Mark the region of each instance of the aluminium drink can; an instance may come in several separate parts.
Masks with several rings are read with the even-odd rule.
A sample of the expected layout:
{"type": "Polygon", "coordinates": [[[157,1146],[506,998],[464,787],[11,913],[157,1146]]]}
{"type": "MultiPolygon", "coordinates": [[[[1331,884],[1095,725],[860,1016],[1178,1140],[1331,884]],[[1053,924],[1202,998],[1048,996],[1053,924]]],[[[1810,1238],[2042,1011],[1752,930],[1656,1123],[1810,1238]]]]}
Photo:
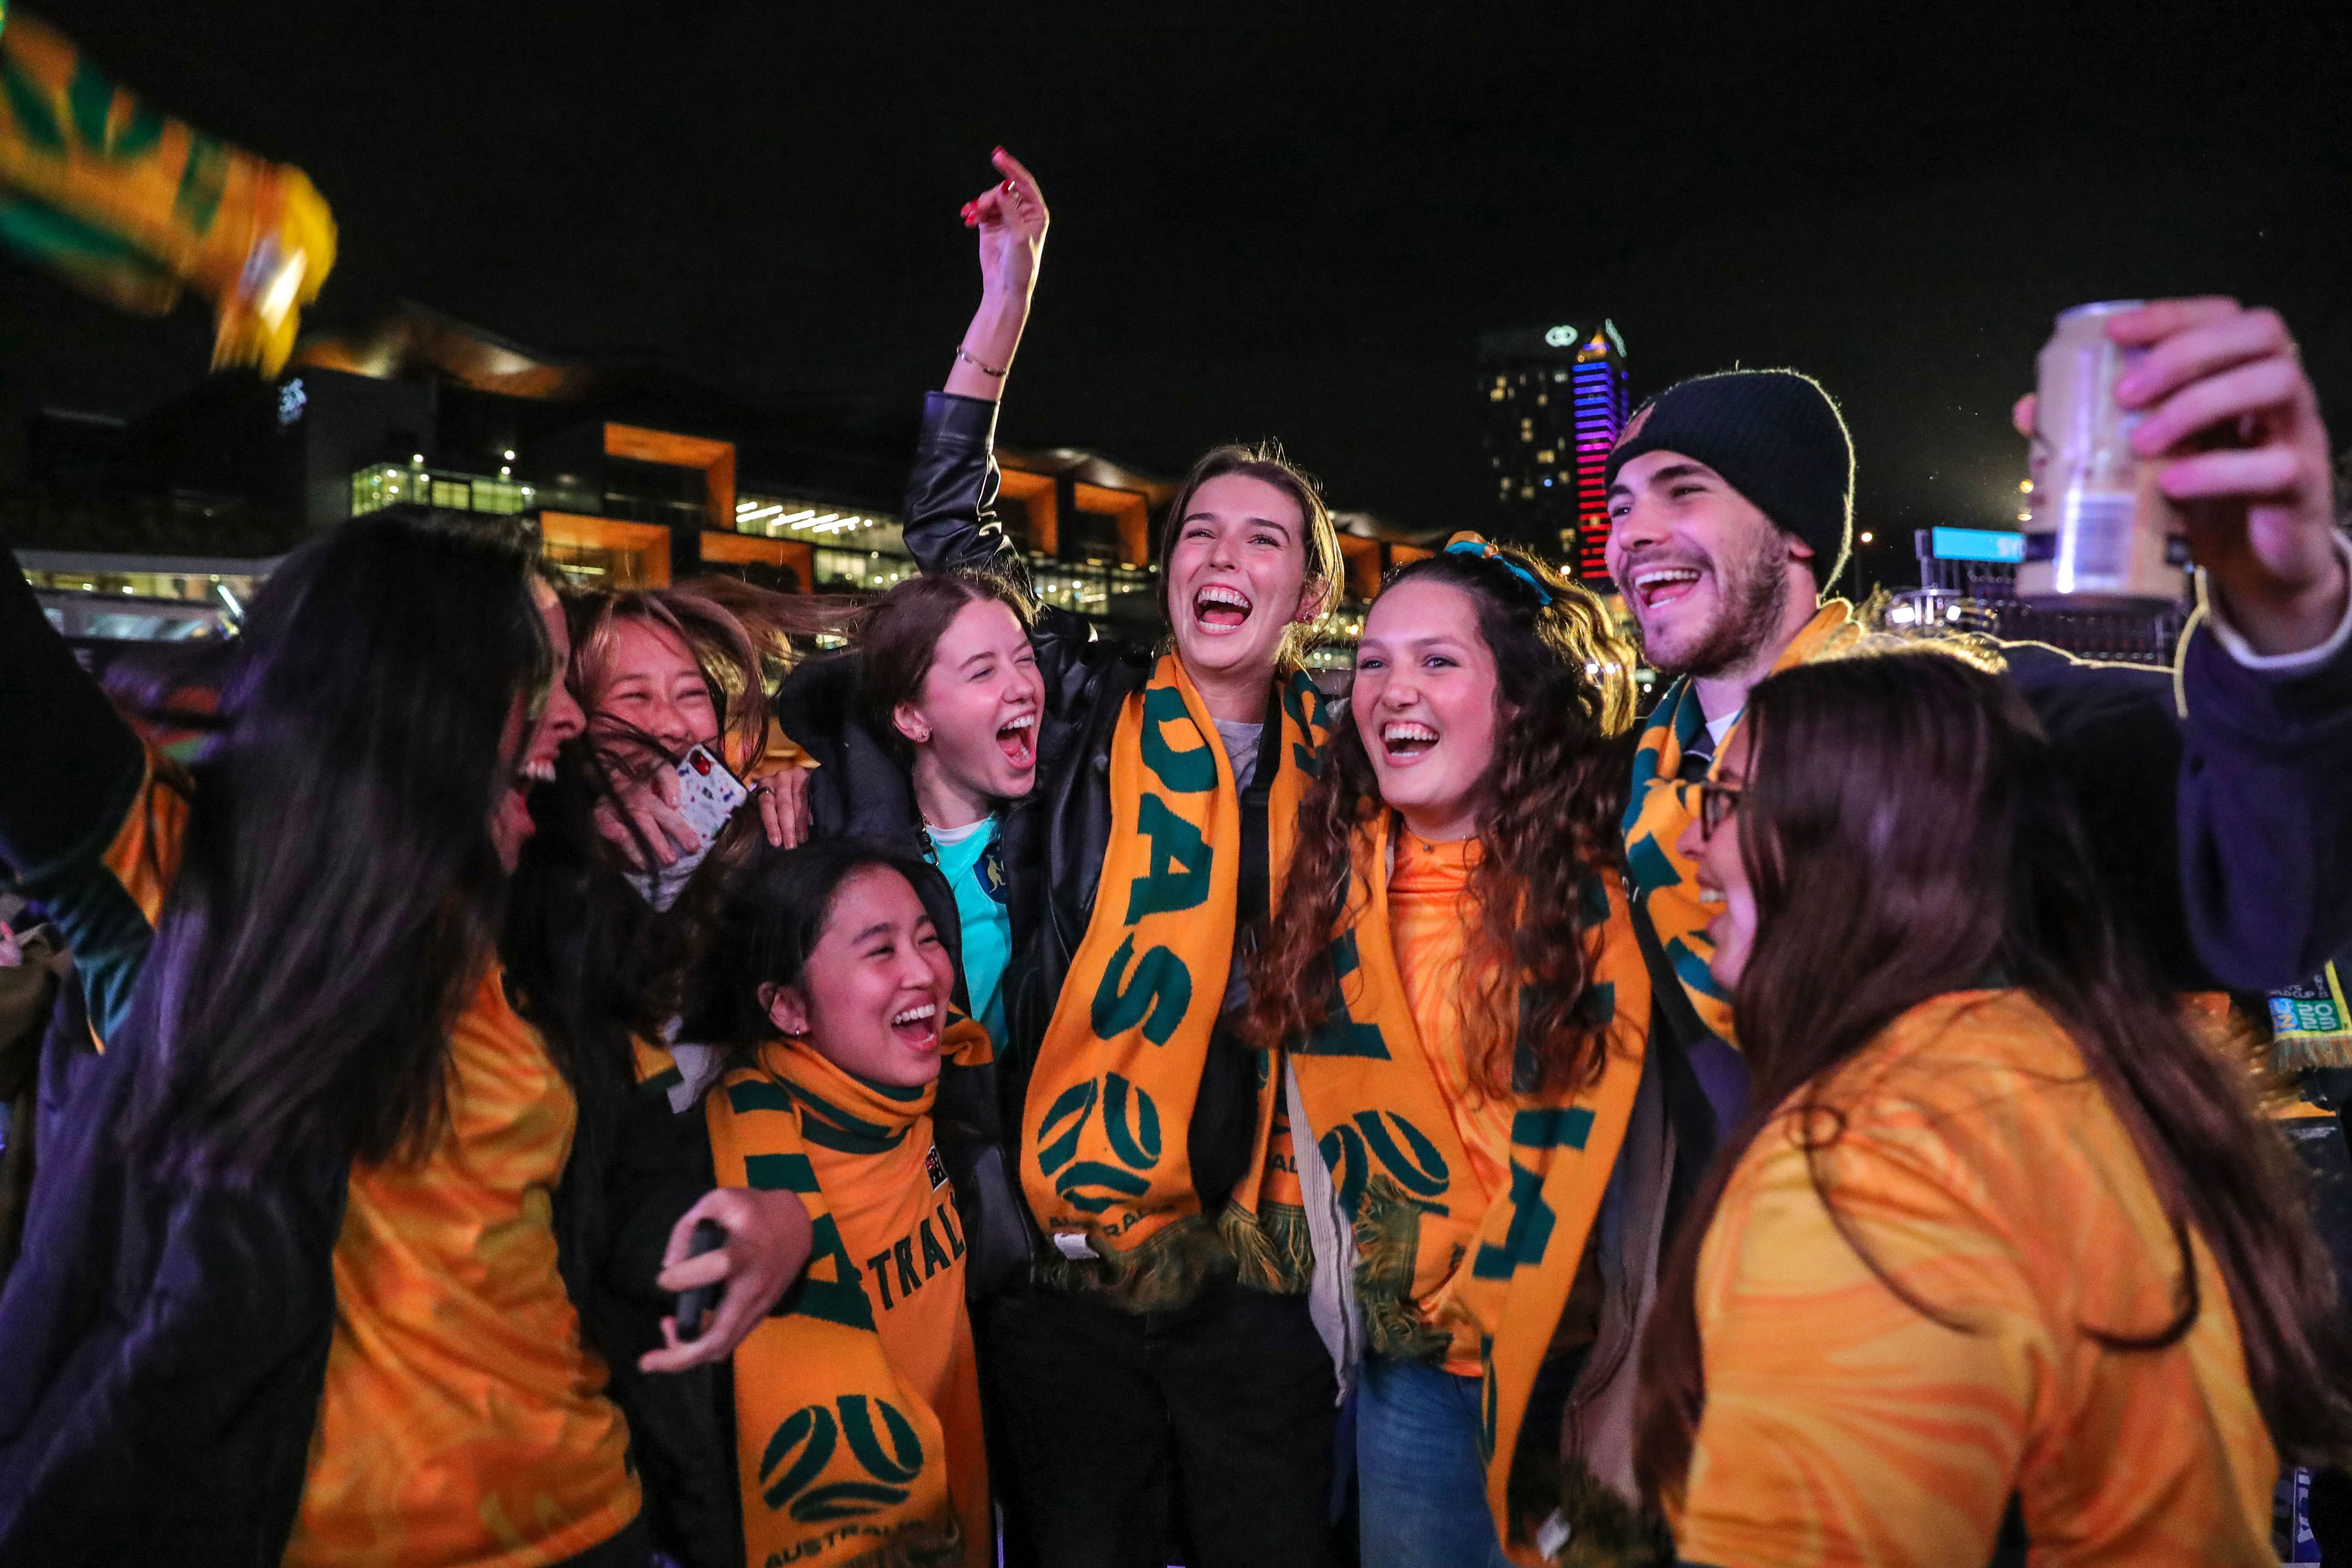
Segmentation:
{"type": "Polygon", "coordinates": [[[2162,463],[2141,460],[2128,440],[2142,415],[2116,405],[2115,384],[2146,352],[2112,343],[2105,331],[2108,317],[2139,307],[2139,300],[2084,304],[2061,313],[2038,361],[2036,424],[2030,456],[2031,500],[2016,591],[2021,601],[2033,608],[2085,611],[2153,611],[2179,603],[2187,592],[2188,545],[2181,514],[2157,484],[2162,463]]]}

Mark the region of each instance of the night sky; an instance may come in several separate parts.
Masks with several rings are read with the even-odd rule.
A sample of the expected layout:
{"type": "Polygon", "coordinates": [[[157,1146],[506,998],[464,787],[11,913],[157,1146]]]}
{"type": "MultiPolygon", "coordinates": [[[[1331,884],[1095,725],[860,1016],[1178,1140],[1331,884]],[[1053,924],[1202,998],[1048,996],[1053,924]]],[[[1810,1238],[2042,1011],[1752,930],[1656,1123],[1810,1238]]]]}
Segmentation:
{"type": "MultiPolygon", "coordinates": [[[[1612,316],[1628,343],[1636,395],[1716,367],[1795,363],[1843,401],[1859,447],[1858,525],[1879,531],[1872,574],[1908,578],[1908,530],[1929,522],[1996,523],[2012,512],[2022,453],[2005,419],[2056,309],[2094,298],[2224,290],[2284,310],[2347,447],[2352,438],[2352,5],[1594,5],[1358,7],[477,4],[464,7],[55,0],[45,13],[159,107],[312,174],[341,221],[342,259],[311,322],[357,321],[404,295],[552,351],[645,354],[769,400],[841,393],[911,400],[940,379],[978,286],[958,207],[988,181],[987,151],[1002,141],[1036,170],[1056,214],[1043,284],[1002,427],[1008,444],[1085,446],[1166,474],[1215,439],[1277,434],[1345,506],[1423,528],[1476,520],[1485,494],[1473,351],[1479,330],[1612,316]]],[[[193,306],[163,324],[116,317],[0,258],[0,479],[19,467],[23,415],[44,403],[133,414],[203,374],[210,325],[193,306]]]]}

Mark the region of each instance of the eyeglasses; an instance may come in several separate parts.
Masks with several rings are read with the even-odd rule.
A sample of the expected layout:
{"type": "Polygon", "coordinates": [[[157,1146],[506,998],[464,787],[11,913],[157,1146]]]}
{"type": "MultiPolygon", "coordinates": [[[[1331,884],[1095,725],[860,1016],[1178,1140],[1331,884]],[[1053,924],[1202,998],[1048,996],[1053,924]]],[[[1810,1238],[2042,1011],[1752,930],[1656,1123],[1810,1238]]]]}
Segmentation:
{"type": "Polygon", "coordinates": [[[1700,784],[1699,823],[1703,839],[1711,839],[1727,820],[1737,811],[1743,791],[1742,786],[1707,780],[1700,784]]]}

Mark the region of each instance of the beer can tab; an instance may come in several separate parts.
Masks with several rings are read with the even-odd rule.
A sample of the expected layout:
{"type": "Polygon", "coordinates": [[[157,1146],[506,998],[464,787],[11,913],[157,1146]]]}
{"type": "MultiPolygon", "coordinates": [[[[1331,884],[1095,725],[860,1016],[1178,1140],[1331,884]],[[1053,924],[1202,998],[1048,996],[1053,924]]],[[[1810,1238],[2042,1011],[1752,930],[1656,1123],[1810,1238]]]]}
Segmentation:
{"type": "Polygon", "coordinates": [[[1064,1258],[1075,1261],[1096,1259],[1099,1257],[1084,1233],[1057,1232],[1052,1237],[1055,1246],[1064,1258]]]}

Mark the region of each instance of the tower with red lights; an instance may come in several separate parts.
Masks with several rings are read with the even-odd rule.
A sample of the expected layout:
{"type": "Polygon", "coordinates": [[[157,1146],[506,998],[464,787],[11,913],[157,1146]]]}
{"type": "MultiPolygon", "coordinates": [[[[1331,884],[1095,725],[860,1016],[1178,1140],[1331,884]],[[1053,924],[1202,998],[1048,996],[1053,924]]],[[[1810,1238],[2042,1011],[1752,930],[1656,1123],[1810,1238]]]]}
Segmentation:
{"type": "Polygon", "coordinates": [[[1612,320],[1586,317],[1580,322],[1482,334],[1479,343],[1481,389],[1486,407],[1484,431],[1496,534],[1562,560],[1576,576],[1599,584],[1607,580],[1603,552],[1608,528],[1603,477],[1607,456],[1628,416],[1624,342],[1612,320]]]}

